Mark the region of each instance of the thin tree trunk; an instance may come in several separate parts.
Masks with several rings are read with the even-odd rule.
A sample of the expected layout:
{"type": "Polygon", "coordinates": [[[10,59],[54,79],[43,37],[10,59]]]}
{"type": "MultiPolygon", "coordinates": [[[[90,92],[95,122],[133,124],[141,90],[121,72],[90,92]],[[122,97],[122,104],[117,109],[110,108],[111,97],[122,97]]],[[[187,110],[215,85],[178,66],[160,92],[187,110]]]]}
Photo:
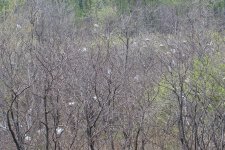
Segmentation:
{"type": "Polygon", "coordinates": [[[138,150],[138,140],[139,134],[141,130],[142,129],[138,128],[137,134],[136,134],[134,146],[134,150],[138,150]]]}
{"type": "Polygon", "coordinates": [[[47,96],[45,96],[44,99],[44,114],[45,124],[44,122],[46,132],[45,136],[46,140],[45,138],[46,142],[46,146],[45,144],[46,150],[49,150],[49,134],[48,119],[47,104],[47,96]]]}

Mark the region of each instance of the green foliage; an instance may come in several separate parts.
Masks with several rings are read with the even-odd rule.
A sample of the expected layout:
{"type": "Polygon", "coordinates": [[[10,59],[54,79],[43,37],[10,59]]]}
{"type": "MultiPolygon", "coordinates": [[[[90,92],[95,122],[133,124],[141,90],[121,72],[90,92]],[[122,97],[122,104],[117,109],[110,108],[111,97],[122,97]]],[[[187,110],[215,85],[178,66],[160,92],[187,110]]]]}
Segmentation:
{"type": "Polygon", "coordinates": [[[169,5],[178,5],[183,3],[185,1],[183,0],[160,0],[161,3],[169,5]]]}
{"type": "Polygon", "coordinates": [[[214,3],[212,2],[210,3],[210,7],[212,7],[213,8],[215,13],[218,14],[219,14],[224,10],[225,6],[225,0],[220,0],[216,1],[214,3]]]}
{"type": "Polygon", "coordinates": [[[220,10],[224,8],[225,6],[225,0],[220,0],[218,1],[217,1],[213,4],[215,9],[220,9],[220,10]]]}
{"type": "Polygon", "coordinates": [[[158,86],[155,87],[154,91],[157,93],[156,98],[156,102],[158,107],[164,111],[160,111],[158,112],[156,120],[157,124],[164,126],[168,120],[168,119],[172,113],[173,110],[176,110],[171,108],[175,107],[173,102],[171,101],[172,100],[167,98],[170,97],[171,97],[171,88],[172,88],[170,84],[164,79],[166,78],[162,78],[158,86]]]}
{"type": "Polygon", "coordinates": [[[110,6],[106,6],[102,8],[97,10],[96,12],[96,16],[98,20],[102,21],[106,19],[107,18],[111,17],[116,16],[116,12],[113,8],[113,7],[110,6]]]}
{"type": "Polygon", "coordinates": [[[199,96],[203,102],[206,99],[203,97],[207,97],[210,101],[208,103],[208,110],[211,111],[215,110],[220,106],[222,101],[225,96],[225,88],[223,85],[223,78],[225,74],[225,66],[222,62],[220,56],[215,54],[214,57],[205,56],[205,57],[200,59],[198,58],[195,59],[193,65],[193,70],[191,78],[192,82],[199,89],[199,96]]]}
{"type": "Polygon", "coordinates": [[[10,2],[11,1],[5,0],[0,0],[0,12],[1,14],[5,12],[4,11],[8,10],[10,2]]]}
{"type": "MultiPolygon", "coordinates": [[[[225,42],[224,34],[223,36],[221,33],[217,32],[212,32],[211,34],[211,38],[216,45],[222,45],[223,43],[224,42],[225,42]]],[[[219,49],[216,50],[219,51],[219,49]]]]}
{"type": "Polygon", "coordinates": [[[67,4],[73,7],[76,17],[81,18],[89,16],[98,15],[101,17],[99,18],[103,18],[109,14],[119,14],[130,13],[134,9],[141,4],[143,6],[148,5],[148,6],[160,4],[171,5],[175,5],[173,6],[179,5],[185,2],[184,0],[141,0],[139,4],[137,0],[67,0],[67,4]],[[106,15],[103,14],[105,13],[106,15]]]}
{"type": "Polygon", "coordinates": [[[159,87],[157,87],[158,89],[158,93],[157,98],[159,99],[163,99],[167,97],[170,91],[169,90],[171,87],[172,86],[168,84],[165,79],[162,79],[159,84],[159,87]]]}
{"type": "Polygon", "coordinates": [[[10,12],[13,12],[16,6],[21,5],[26,1],[24,0],[0,0],[0,15],[4,15],[10,12]]]}

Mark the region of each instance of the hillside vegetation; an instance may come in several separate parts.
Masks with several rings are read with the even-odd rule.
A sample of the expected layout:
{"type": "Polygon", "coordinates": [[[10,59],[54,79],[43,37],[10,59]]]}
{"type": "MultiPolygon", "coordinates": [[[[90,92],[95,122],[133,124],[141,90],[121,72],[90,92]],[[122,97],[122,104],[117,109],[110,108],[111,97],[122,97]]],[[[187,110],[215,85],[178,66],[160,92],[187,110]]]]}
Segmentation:
{"type": "Polygon", "coordinates": [[[0,150],[124,150],[225,150],[225,26],[225,0],[220,0],[0,0],[0,150]]]}

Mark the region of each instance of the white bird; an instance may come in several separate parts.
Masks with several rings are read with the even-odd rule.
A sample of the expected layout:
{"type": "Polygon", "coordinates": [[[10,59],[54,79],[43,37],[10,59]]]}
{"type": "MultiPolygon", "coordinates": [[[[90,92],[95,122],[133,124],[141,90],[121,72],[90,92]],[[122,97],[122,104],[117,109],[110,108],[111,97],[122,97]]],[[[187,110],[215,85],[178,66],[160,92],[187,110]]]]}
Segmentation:
{"type": "Polygon", "coordinates": [[[20,26],[22,25],[17,24],[16,23],[16,28],[19,29],[23,28],[20,26]]]}
{"type": "Polygon", "coordinates": [[[44,132],[46,130],[42,129],[40,129],[36,131],[38,132],[36,133],[40,134],[44,132]]]}
{"type": "Polygon", "coordinates": [[[208,44],[207,42],[207,46],[212,46],[213,44],[213,42],[211,40],[208,44]]]}
{"type": "Polygon", "coordinates": [[[82,50],[83,52],[87,51],[87,48],[85,46],[82,50]]]}
{"type": "Polygon", "coordinates": [[[169,72],[172,72],[172,69],[169,65],[168,68],[169,72]]]}
{"type": "Polygon", "coordinates": [[[61,134],[64,130],[63,128],[58,127],[57,126],[56,131],[57,134],[61,134]]]}
{"type": "Polygon", "coordinates": [[[145,41],[150,41],[150,39],[148,38],[146,38],[145,41]]]}
{"type": "Polygon", "coordinates": [[[158,45],[161,47],[164,47],[164,45],[162,44],[158,45]]]}
{"type": "Polygon", "coordinates": [[[139,80],[139,75],[137,75],[133,78],[137,81],[139,80]]]}
{"type": "Polygon", "coordinates": [[[107,72],[109,74],[111,74],[111,69],[108,69],[107,72]]]}
{"type": "Polygon", "coordinates": [[[176,64],[174,60],[172,60],[172,65],[175,66],[176,64]]]}
{"type": "Polygon", "coordinates": [[[98,24],[94,24],[94,27],[98,28],[100,26],[98,24]]]}
{"type": "Polygon", "coordinates": [[[31,141],[31,137],[26,135],[25,136],[25,140],[27,141],[31,141]]]}
{"type": "Polygon", "coordinates": [[[75,104],[75,102],[69,102],[68,105],[70,105],[70,106],[75,104]]]}
{"type": "Polygon", "coordinates": [[[191,82],[190,81],[189,78],[186,78],[185,81],[187,83],[191,82]]]}
{"type": "Polygon", "coordinates": [[[7,129],[6,125],[4,123],[0,123],[0,128],[1,128],[5,130],[7,129]]]}
{"type": "Polygon", "coordinates": [[[172,54],[173,53],[176,53],[176,49],[171,49],[172,54]]]}

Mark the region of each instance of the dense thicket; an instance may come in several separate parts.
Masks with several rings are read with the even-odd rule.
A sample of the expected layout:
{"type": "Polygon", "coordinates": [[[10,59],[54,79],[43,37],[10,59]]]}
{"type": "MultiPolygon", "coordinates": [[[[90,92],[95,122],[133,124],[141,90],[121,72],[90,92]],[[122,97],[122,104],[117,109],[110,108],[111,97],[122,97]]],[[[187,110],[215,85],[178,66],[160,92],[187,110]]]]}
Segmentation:
{"type": "Polygon", "coordinates": [[[59,150],[69,149],[74,150],[160,150],[225,150],[225,139],[224,135],[225,127],[225,40],[224,36],[225,22],[225,0],[219,0],[66,0],[0,0],[0,149],[7,150],[26,150],[39,149],[48,150],[52,149],[59,150]]]}

